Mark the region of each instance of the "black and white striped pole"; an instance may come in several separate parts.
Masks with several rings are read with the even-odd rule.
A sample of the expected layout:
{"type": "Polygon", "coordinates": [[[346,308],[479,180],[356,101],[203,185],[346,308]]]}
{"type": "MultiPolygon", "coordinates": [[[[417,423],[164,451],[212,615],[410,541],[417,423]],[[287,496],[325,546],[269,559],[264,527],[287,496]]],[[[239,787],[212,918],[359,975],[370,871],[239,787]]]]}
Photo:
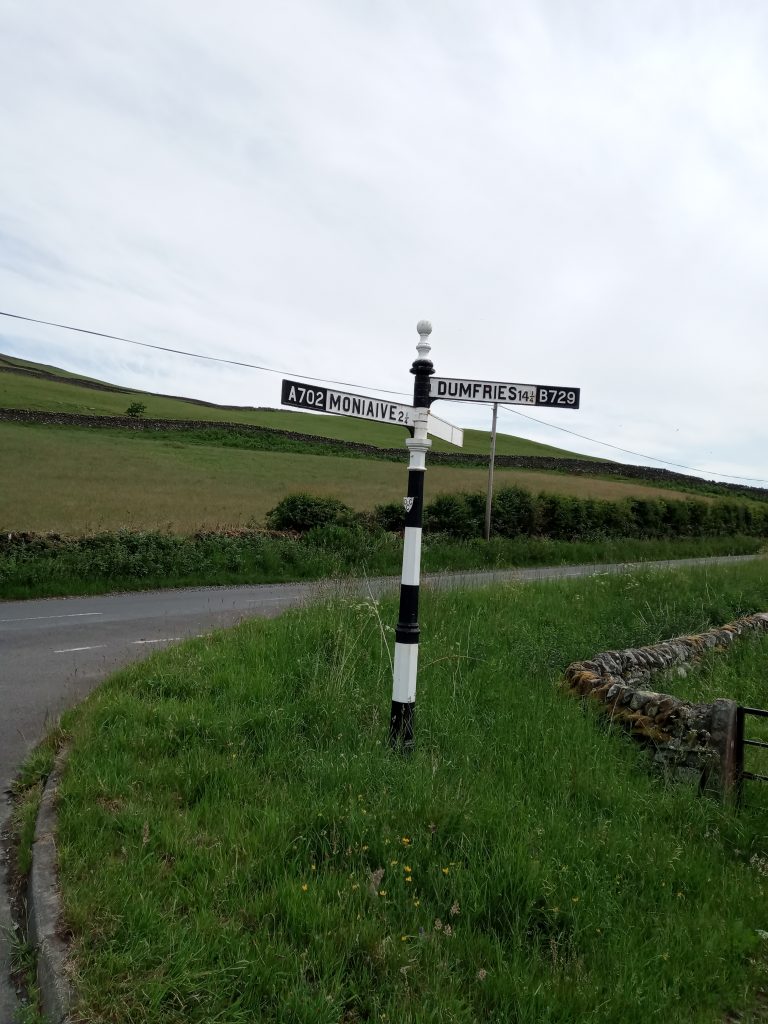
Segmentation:
{"type": "Polygon", "coordinates": [[[420,629],[418,619],[423,500],[426,455],[432,443],[427,434],[430,399],[430,376],[434,374],[434,367],[428,357],[431,349],[428,339],[433,329],[428,321],[420,321],[417,326],[419,341],[417,348],[418,356],[410,371],[415,375],[413,406],[413,437],[406,439],[409,455],[408,488],[405,500],[405,531],[400,594],[399,617],[395,634],[395,648],[389,742],[392,747],[409,754],[414,745],[414,718],[420,629]]]}

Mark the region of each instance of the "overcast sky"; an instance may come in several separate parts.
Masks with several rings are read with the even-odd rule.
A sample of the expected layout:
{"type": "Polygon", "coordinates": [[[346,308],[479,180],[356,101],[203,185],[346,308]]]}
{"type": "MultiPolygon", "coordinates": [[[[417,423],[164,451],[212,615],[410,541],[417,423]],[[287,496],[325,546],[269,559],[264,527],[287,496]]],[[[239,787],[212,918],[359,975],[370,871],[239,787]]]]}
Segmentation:
{"type": "MultiPolygon", "coordinates": [[[[0,309],[300,374],[349,381],[364,390],[410,390],[418,318],[433,321],[432,356],[438,375],[582,387],[580,411],[528,410],[540,419],[623,447],[710,472],[767,479],[768,279],[768,6],[764,1],[476,0],[282,0],[278,3],[186,0],[2,0],[0,15],[0,309]]],[[[280,375],[208,363],[0,318],[0,350],[131,386],[236,404],[279,405],[280,375]]],[[[552,444],[636,463],[634,459],[502,411],[499,429],[552,444]]],[[[434,412],[464,426],[490,426],[490,407],[439,403],[434,412]]]]}

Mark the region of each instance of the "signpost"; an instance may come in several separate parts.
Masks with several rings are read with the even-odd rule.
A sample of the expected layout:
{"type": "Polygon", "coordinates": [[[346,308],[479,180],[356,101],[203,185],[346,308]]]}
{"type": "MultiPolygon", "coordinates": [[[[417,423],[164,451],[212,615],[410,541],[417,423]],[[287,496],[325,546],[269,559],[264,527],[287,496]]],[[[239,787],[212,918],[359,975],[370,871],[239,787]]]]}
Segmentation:
{"type": "Polygon", "coordinates": [[[411,372],[414,376],[414,434],[405,442],[409,452],[408,489],[404,504],[406,512],[398,623],[395,632],[395,650],[389,738],[390,746],[408,753],[412,750],[414,742],[414,718],[420,627],[418,621],[423,500],[426,453],[432,445],[427,435],[430,399],[430,377],[435,370],[428,357],[431,349],[428,339],[433,327],[428,321],[422,320],[417,325],[419,340],[417,347],[418,358],[412,363],[411,372]]]}
{"type": "Polygon", "coordinates": [[[493,405],[491,439],[489,465],[484,526],[484,540],[490,541],[491,514],[493,491],[493,480],[495,460],[498,408],[498,404],[496,401],[493,405]]]}
{"type": "MultiPolygon", "coordinates": [[[[429,358],[431,347],[428,340],[432,330],[430,321],[418,321],[417,330],[419,335],[418,356],[410,368],[414,378],[413,406],[283,379],[281,404],[318,412],[349,416],[405,426],[412,435],[404,441],[409,452],[408,489],[404,499],[405,525],[398,623],[395,632],[395,650],[389,740],[392,747],[408,754],[414,745],[414,717],[420,629],[418,619],[422,522],[426,454],[432,445],[428,433],[461,447],[464,432],[430,413],[431,402],[440,399],[494,404],[494,447],[497,403],[579,409],[581,389],[573,387],[482,381],[435,377],[433,364],[429,358]]],[[[492,488],[492,475],[489,479],[489,496],[492,488]]],[[[486,519],[486,538],[490,524],[486,519]]]]}

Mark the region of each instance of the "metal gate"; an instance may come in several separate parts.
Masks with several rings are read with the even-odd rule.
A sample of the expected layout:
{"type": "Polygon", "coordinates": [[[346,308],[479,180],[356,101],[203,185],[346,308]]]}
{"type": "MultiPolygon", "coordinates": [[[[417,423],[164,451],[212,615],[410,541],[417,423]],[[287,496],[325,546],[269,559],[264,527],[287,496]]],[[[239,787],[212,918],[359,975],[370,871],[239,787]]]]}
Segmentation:
{"type": "Polygon", "coordinates": [[[768,776],[747,770],[745,766],[745,747],[768,748],[768,742],[761,740],[745,738],[745,720],[748,715],[759,718],[768,718],[768,709],[761,709],[739,706],[737,708],[736,728],[735,759],[737,790],[739,798],[742,796],[743,780],[754,780],[768,782],[768,776]]]}

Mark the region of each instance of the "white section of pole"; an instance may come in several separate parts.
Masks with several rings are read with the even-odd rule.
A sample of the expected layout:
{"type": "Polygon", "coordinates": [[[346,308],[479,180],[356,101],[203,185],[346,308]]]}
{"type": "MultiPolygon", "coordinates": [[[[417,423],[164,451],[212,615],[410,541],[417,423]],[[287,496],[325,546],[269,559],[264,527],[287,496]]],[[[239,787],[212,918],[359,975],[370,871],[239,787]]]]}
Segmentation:
{"type": "Polygon", "coordinates": [[[409,451],[409,472],[413,470],[420,471],[426,471],[426,454],[432,445],[432,441],[428,437],[426,433],[426,425],[429,413],[425,410],[414,409],[414,438],[405,438],[405,444],[409,451]],[[422,417],[421,412],[427,413],[422,417]]]}
{"type": "Polygon", "coordinates": [[[404,704],[415,704],[419,644],[395,644],[393,692],[392,700],[404,704]]]}
{"type": "Polygon", "coordinates": [[[491,441],[488,478],[485,514],[485,521],[484,536],[486,541],[490,539],[491,514],[493,491],[493,480],[495,459],[496,443],[497,425],[498,403],[494,403],[493,407],[491,441]]]}
{"type": "Polygon", "coordinates": [[[422,532],[420,528],[406,526],[404,534],[404,546],[401,582],[406,585],[417,586],[420,582],[420,559],[422,532]]]}

